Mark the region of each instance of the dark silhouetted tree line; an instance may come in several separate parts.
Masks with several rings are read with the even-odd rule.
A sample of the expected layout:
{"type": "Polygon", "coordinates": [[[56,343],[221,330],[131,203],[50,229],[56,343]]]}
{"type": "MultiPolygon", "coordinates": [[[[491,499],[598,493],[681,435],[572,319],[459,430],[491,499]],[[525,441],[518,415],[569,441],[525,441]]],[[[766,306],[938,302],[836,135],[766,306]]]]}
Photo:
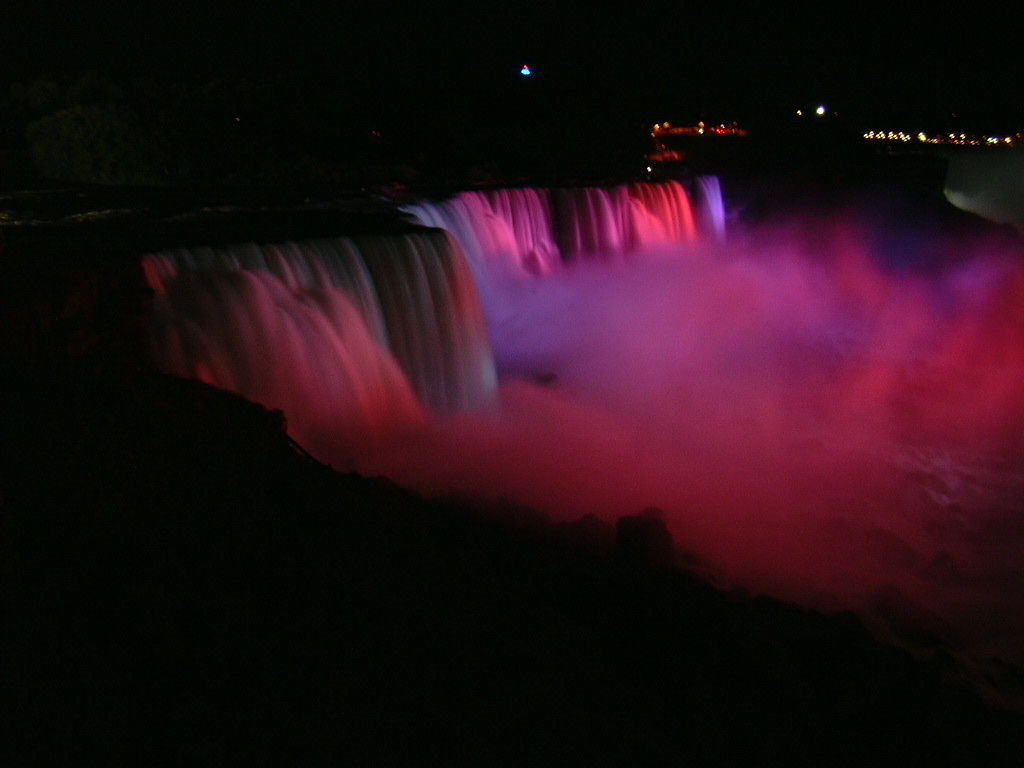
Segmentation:
{"type": "Polygon", "coordinates": [[[390,151],[383,134],[330,90],[279,75],[259,81],[222,77],[197,85],[165,84],[146,77],[122,83],[92,71],[71,78],[47,77],[10,87],[0,119],[0,168],[8,185],[44,186],[56,183],[155,186],[202,184],[294,184],[310,183],[356,185],[411,177],[396,153],[390,151]]]}
{"type": "Polygon", "coordinates": [[[221,76],[199,84],[163,83],[147,77],[120,81],[94,71],[67,77],[44,77],[11,86],[0,103],[0,182],[9,187],[91,184],[136,186],[241,185],[329,185],[359,188],[392,184],[505,182],[628,175],[641,166],[644,147],[635,142],[643,135],[634,124],[542,83],[510,82],[492,91],[427,93],[411,84],[383,87],[334,73],[307,76],[276,74],[255,79],[221,76]]]}

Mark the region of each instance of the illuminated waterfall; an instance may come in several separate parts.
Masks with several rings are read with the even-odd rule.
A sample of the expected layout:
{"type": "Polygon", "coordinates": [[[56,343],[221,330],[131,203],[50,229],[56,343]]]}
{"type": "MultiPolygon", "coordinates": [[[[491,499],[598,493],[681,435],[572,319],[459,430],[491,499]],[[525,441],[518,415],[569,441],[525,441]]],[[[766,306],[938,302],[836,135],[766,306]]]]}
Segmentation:
{"type": "Polygon", "coordinates": [[[443,413],[475,408],[491,400],[497,383],[481,300],[494,278],[538,276],[556,272],[575,260],[619,260],[640,249],[693,241],[713,216],[695,214],[685,187],[675,182],[660,185],[640,184],[603,189],[518,189],[464,192],[445,202],[409,206],[405,211],[433,230],[414,233],[178,249],[147,255],[142,266],[155,295],[154,349],[158,364],[167,372],[202,380],[286,413],[291,434],[317,456],[334,457],[340,444],[424,420],[426,412],[443,413]]]}
{"type": "Polygon", "coordinates": [[[145,256],[145,273],[155,293],[154,352],[163,370],[226,388],[285,413],[289,433],[314,456],[338,466],[387,477],[422,494],[513,500],[569,522],[591,514],[610,520],[649,505],[661,509],[672,534],[728,583],[824,610],[851,609],[895,637],[946,628],[970,660],[1021,659],[1024,468],[1024,274],[1018,250],[994,249],[988,238],[951,240],[956,259],[918,272],[898,267],[912,243],[902,236],[879,240],[874,219],[811,220],[814,237],[764,227],[719,248],[727,223],[716,178],[682,184],[639,184],[601,189],[477,190],[403,208],[429,229],[400,234],[180,249],[145,256]]]}
{"type": "Polygon", "coordinates": [[[689,242],[705,237],[723,238],[725,233],[724,212],[718,178],[702,177],[697,180],[698,193],[696,205],[683,185],[677,182],[658,184],[641,183],[607,188],[578,187],[551,190],[531,188],[463,192],[445,201],[420,203],[404,207],[405,212],[422,225],[447,229],[457,238],[476,269],[491,274],[547,274],[563,268],[565,264],[581,260],[615,260],[645,248],[689,242]]]}
{"type": "Polygon", "coordinates": [[[155,290],[155,346],[158,364],[169,372],[233,390],[267,406],[285,410],[292,435],[317,455],[328,455],[344,433],[373,433],[376,428],[421,420],[423,405],[442,412],[479,406],[490,398],[495,386],[494,367],[475,285],[458,245],[443,231],[413,234],[311,240],[295,243],[181,249],[147,255],[143,264],[148,283],[155,290]]]}

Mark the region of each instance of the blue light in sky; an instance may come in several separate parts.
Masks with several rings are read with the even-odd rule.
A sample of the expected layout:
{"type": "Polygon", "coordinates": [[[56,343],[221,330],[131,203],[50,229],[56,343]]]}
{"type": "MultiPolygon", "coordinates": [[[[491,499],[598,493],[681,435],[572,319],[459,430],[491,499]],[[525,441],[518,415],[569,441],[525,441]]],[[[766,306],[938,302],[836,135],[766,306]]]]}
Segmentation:
{"type": "Polygon", "coordinates": [[[532,70],[530,69],[528,65],[524,64],[519,73],[524,76],[528,76],[532,74],[532,70]]]}

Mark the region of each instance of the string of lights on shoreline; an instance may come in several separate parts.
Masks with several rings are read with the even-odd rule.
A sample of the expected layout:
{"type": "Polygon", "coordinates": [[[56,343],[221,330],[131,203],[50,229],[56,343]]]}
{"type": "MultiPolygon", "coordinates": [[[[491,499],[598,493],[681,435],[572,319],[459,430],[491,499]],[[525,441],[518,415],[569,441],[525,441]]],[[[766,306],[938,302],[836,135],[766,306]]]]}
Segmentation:
{"type": "Polygon", "coordinates": [[[668,122],[656,124],[652,128],[651,137],[656,139],[660,136],[680,135],[699,136],[748,136],[750,132],[742,128],[735,122],[710,125],[701,120],[696,126],[674,126],[668,122]]]}
{"type": "MultiPolygon", "coordinates": [[[[910,133],[903,131],[876,131],[872,130],[862,134],[863,139],[875,142],[919,143],[929,145],[946,145],[1003,148],[1024,146],[1024,132],[1001,135],[981,135],[961,133],[910,133]]],[[[695,126],[674,126],[667,122],[654,125],[651,134],[660,152],[669,150],[658,140],[668,136],[746,136],[750,133],[735,123],[710,125],[700,122],[695,126]]],[[[825,107],[819,107],[818,116],[824,114],[825,107]]]]}
{"type": "Polygon", "coordinates": [[[912,134],[901,131],[869,131],[863,134],[864,140],[908,143],[913,142],[932,145],[947,145],[989,147],[1015,147],[1024,145],[1024,133],[1019,133],[1002,136],[997,136],[962,134],[927,134],[923,132],[912,134]]]}
{"type": "MultiPolygon", "coordinates": [[[[910,133],[903,131],[878,131],[872,130],[862,133],[863,140],[875,143],[895,144],[915,146],[948,146],[1005,149],[1024,147],[1024,132],[999,135],[985,135],[961,133],[928,133],[924,132],[910,133]]],[[[711,124],[701,121],[693,126],[679,126],[666,122],[653,124],[650,135],[655,144],[655,152],[645,156],[649,163],[661,163],[685,160],[687,153],[679,148],[670,146],[666,140],[672,137],[746,137],[751,133],[736,122],[711,124]]],[[[826,106],[821,105],[813,110],[808,110],[808,114],[817,119],[825,118],[833,114],[826,106]]],[[[797,117],[804,117],[804,110],[796,110],[797,117]]]]}

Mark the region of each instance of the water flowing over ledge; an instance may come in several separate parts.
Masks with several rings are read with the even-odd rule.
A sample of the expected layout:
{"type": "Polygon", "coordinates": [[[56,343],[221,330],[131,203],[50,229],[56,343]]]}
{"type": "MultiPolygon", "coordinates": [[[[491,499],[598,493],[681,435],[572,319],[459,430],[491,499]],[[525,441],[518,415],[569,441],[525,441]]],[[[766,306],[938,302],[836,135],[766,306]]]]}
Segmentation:
{"type": "Polygon", "coordinates": [[[378,426],[419,422],[424,405],[444,412],[482,405],[495,388],[494,368],[478,297],[460,248],[443,231],[403,235],[324,239],[293,243],[183,249],[152,254],[143,259],[147,280],[156,293],[154,342],[158,363],[165,370],[238,392],[267,406],[287,411],[294,437],[316,453],[330,455],[340,433],[374,432],[378,426]]]}
{"type": "Polygon", "coordinates": [[[553,273],[576,261],[622,259],[641,249],[696,241],[700,237],[725,238],[725,213],[719,181],[714,177],[699,177],[696,181],[696,194],[691,196],[680,182],[657,184],[639,183],[608,188],[529,188],[463,192],[443,202],[410,204],[402,209],[420,224],[448,230],[458,239],[470,260],[479,267],[512,274],[523,272],[538,275],[553,273]]]}
{"type": "Polygon", "coordinates": [[[700,179],[697,205],[679,182],[599,188],[555,189],[525,188],[462,193],[445,202],[414,204],[403,209],[420,223],[443,231],[173,249],[148,255],[142,260],[147,281],[156,294],[154,344],[159,365],[166,371],[235,391],[267,406],[286,410],[294,436],[317,454],[332,456],[330,433],[422,421],[424,407],[440,413],[470,409],[487,403],[497,384],[479,295],[488,277],[501,273],[521,277],[551,274],[578,260],[625,258],[642,249],[724,236],[724,210],[717,178],[700,179]]]}

